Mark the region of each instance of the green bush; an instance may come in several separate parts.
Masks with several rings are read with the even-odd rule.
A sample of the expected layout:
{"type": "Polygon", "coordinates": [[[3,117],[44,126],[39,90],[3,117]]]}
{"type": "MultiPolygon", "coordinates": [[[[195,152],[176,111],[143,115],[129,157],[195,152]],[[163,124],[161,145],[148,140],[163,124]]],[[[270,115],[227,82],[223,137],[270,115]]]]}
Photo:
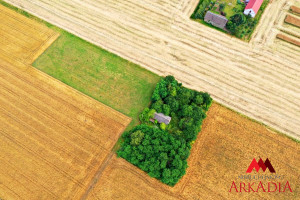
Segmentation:
{"type": "Polygon", "coordinates": [[[167,125],[165,123],[161,123],[160,126],[160,127],[162,130],[166,130],[167,125]]]}

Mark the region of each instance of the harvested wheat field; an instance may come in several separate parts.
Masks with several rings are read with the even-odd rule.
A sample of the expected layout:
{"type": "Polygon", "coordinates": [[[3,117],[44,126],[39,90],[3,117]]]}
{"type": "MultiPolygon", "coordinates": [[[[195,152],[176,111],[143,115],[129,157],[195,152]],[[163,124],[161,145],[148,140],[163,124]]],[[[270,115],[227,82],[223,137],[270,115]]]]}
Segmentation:
{"type": "MultiPolygon", "coordinates": [[[[179,183],[172,188],[150,177],[142,171],[121,158],[114,157],[110,162],[99,178],[98,182],[90,193],[88,199],[182,199],[290,199],[297,199],[300,194],[299,181],[300,171],[300,162],[299,158],[300,150],[300,145],[284,136],[276,133],[263,126],[244,117],[218,104],[214,103],[208,112],[208,115],[204,122],[201,133],[192,148],[192,151],[188,161],[189,167],[187,173],[179,183]],[[246,175],[246,171],[253,158],[259,159],[260,157],[264,160],[269,158],[277,174],[285,177],[281,180],[275,180],[284,183],[289,180],[292,191],[281,192],[265,193],[260,189],[258,193],[238,193],[234,190],[229,192],[232,182],[240,182],[238,176],[242,175],[246,175]]],[[[268,170],[264,173],[261,169],[258,174],[254,169],[251,175],[272,175],[268,170]]]]}
{"type": "Polygon", "coordinates": [[[294,5],[295,0],[272,0],[263,14],[250,43],[243,42],[226,34],[191,20],[190,16],[199,0],[161,0],[157,1],[149,0],[140,1],[132,0],[60,1],[42,0],[5,0],[8,2],[31,13],[72,33],[142,66],[160,75],[172,74],[186,86],[193,89],[209,92],[215,100],[293,137],[300,139],[299,131],[300,127],[300,61],[300,48],[292,48],[285,51],[286,47],[277,47],[274,41],[288,11],[290,6],[294,5]]]}
{"type": "Polygon", "coordinates": [[[17,14],[12,10],[0,5],[0,19],[1,17],[0,36],[1,54],[4,54],[14,59],[26,64],[32,64],[35,59],[41,54],[42,54],[47,47],[59,36],[59,34],[43,25],[31,20],[24,16],[17,14]]]}
{"type": "Polygon", "coordinates": [[[76,91],[51,77],[28,65],[36,55],[41,53],[57,35],[46,27],[23,17],[18,14],[0,6],[1,16],[0,25],[1,29],[0,64],[0,167],[0,199],[79,199],[90,186],[96,173],[112,156],[111,150],[131,119],[102,104],[76,91]],[[1,30],[4,26],[5,31],[1,30]]]}

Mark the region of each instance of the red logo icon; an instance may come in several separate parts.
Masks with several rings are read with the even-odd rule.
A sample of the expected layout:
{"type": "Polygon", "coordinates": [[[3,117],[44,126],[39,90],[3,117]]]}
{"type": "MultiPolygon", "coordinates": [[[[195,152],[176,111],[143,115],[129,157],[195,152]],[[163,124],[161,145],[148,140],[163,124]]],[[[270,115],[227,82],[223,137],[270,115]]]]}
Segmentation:
{"type": "Polygon", "coordinates": [[[268,168],[271,173],[275,173],[275,171],[268,158],[267,158],[264,163],[260,157],[260,160],[257,162],[255,158],[254,158],[247,170],[246,173],[251,173],[254,167],[257,172],[258,172],[260,168],[265,172],[267,168],[268,168]]]}

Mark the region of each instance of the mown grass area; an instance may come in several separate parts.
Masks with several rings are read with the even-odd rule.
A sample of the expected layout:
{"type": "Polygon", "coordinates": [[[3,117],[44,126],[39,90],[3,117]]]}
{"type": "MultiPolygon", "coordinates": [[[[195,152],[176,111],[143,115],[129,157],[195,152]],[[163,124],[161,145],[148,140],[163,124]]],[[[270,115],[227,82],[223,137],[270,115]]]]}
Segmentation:
{"type": "Polygon", "coordinates": [[[60,37],[33,63],[33,66],[70,86],[91,97],[111,107],[132,118],[132,121],[128,128],[128,130],[139,123],[138,117],[140,112],[149,105],[156,83],[160,80],[159,76],[139,66],[86,41],[44,21],[22,10],[14,7],[0,0],[1,4],[10,8],[25,16],[39,21],[51,28],[60,33],[60,37]]]}

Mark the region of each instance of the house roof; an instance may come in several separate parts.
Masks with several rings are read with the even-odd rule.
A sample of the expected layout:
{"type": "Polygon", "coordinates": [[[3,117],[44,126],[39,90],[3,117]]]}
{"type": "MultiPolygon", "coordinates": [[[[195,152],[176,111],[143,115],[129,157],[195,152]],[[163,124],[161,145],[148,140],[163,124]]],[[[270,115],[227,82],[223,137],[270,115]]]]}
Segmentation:
{"type": "Polygon", "coordinates": [[[166,116],[162,113],[155,113],[154,115],[154,119],[155,119],[160,123],[162,123],[169,124],[171,120],[171,117],[167,116],[166,116]]]}
{"type": "Polygon", "coordinates": [[[263,2],[263,0],[250,0],[246,7],[245,6],[245,10],[248,9],[252,9],[255,13],[256,15],[261,6],[263,2]]]}
{"type": "Polygon", "coordinates": [[[221,15],[216,14],[209,11],[205,14],[204,21],[211,23],[211,24],[220,28],[224,28],[227,22],[228,22],[227,18],[221,15]]]}

